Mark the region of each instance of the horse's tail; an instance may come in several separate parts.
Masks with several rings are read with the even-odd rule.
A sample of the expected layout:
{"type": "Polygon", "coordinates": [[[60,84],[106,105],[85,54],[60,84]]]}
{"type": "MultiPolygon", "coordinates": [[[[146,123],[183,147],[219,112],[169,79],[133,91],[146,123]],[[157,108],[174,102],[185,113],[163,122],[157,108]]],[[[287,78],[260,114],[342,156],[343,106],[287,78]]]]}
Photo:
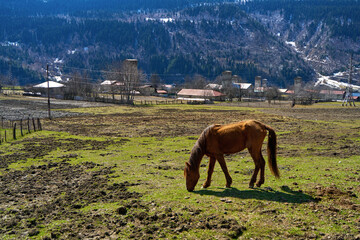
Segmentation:
{"type": "Polygon", "coordinates": [[[268,138],[267,152],[268,154],[268,163],[270,170],[276,178],[280,178],[280,174],[277,165],[276,157],[277,145],[277,141],[276,134],[273,128],[264,124],[267,131],[268,130],[269,131],[268,138]]]}

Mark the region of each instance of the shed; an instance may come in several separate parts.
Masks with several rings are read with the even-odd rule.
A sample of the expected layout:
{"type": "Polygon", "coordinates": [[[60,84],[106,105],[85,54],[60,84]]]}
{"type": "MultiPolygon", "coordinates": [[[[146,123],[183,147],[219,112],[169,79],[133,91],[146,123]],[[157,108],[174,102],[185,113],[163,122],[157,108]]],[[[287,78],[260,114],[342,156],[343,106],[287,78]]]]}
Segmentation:
{"type": "Polygon", "coordinates": [[[325,90],[323,89],[322,91],[321,89],[319,93],[320,95],[323,99],[332,100],[342,100],[344,96],[345,91],[337,90],[329,90],[331,89],[325,90]]]}
{"type": "Polygon", "coordinates": [[[59,83],[57,82],[51,81],[47,81],[45,82],[44,82],[40,84],[34,85],[33,88],[59,88],[64,87],[64,84],[59,83]]]}
{"type": "Polygon", "coordinates": [[[214,100],[223,100],[225,96],[225,95],[220,92],[214,90],[206,89],[183,89],[177,94],[179,97],[188,98],[198,98],[214,100]]]}
{"type": "Polygon", "coordinates": [[[41,96],[47,96],[50,91],[51,93],[49,94],[56,97],[54,98],[63,98],[63,89],[65,86],[66,85],[57,82],[51,81],[47,81],[33,86],[33,89],[38,92],[34,93],[34,95],[38,96],[39,92],[41,93],[41,96]]]}
{"type": "Polygon", "coordinates": [[[117,82],[114,80],[107,80],[103,81],[100,85],[113,85],[117,82]]]}

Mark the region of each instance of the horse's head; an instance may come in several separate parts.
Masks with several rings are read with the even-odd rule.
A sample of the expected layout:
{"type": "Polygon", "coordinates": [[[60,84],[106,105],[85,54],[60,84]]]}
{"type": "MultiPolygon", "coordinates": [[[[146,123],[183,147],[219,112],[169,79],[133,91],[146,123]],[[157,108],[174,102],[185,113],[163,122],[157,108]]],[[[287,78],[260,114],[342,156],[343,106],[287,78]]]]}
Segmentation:
{"type": "Polygon", "coordinates": [[[193,191],[200,177],[199,170],[199,169],[196,170],[190,167],[192,166],[187,162],[185,164],[184,175],[186,179],[186,187],[189,192],[193,191]]]}

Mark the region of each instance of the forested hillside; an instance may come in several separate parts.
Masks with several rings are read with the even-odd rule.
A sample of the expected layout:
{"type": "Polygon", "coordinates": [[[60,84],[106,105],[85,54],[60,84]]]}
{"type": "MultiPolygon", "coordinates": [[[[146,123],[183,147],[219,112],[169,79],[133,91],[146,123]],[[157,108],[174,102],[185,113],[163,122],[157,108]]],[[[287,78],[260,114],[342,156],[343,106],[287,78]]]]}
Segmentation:
{"type": "Polygon", "coordinates": [[[302,58],[313,68],[318,72],[322,74],[327,75],[348,69],[350,55],[354,54],[355,64],[358,66],[360,58],[360,14],[360,2],[356,0],[346,0],[342,1],[338,0],[331,1],[311,0],[298,1],[284,0],[274,0],[276,1],[251,2],[246,5],[247,12],[261,22],[272,34],[277,36],[279,40],[290,43],[298,55],[302,58]]]}
{"type": "Polygon", "coordinates": [[[222,3],[223,1],[207,1],[207,5],[198,0],[177,1],[151,0],[110,0],[106,1],[94,0],[77,0],[71,1],[49,0],[16,0],[8,1],[0,0],[0,76],[4,83],[10,76],[22,85],[40,81],[38,73],[44,76],[46,64],[52,65],[52,75],[62,74],[70,77],[79,68],[94,82],[104,77],[99,70],[110,70],[114,63],[127,58],[137,58],[141,69],[147,74],[157,73],[166,82],[182,82],[187,75],[199,74],[211,81],[224,70],[229,70],[242,77],[243,81],[252,82],[257,74],[269,79],[270,83],[282,87],[291,86],[294,76],[302,76],[305,81],[315,80],[316,72],[327,74],[346,69],[350,52],[354,53],[354,60],[359,59],[360,17],[356,13],[360,12],[358,1],[354,0],[342,1],[338,0],[330,1],[311,0],[297,1],[290,0],[240,1],[222,3]],[[24,69],[22,74],[12,71],[19,68],[24,69]]]}
{"type": "Polygon", "coordinates": [[[40,14],[44,15],[61,14],[84,14],[85,12],[92,11],[98,12],[99,11],[113,12],[124,11],[134,11],[143,10],[149,11],[161,9],[168,10],[174,10],[201,4],[205,2],[211,4],[225,2],[229,2],[224,0],[206,0],[208,1],[200,0],[105,0],[107,1],[99,0],[77,0],[73,1],[57,0],[0,0],[0,12],[2,13],[16,15],[29,15],[40,14]]]}

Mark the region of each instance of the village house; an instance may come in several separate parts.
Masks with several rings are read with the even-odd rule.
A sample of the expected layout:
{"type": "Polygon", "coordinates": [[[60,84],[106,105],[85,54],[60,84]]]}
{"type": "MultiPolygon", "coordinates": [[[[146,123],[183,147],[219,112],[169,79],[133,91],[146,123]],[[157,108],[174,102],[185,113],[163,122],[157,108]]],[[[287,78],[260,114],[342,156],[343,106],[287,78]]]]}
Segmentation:
{"type": "Polygon", "coordinates": [[[183,100],[195,101],[204,102],[207,100],[212,101],[220,101],[225,100],[225,95],[217,91],[208,89],[182,89],[181,91],[177,93],[178,97],[178,99],[183,100]]]}

